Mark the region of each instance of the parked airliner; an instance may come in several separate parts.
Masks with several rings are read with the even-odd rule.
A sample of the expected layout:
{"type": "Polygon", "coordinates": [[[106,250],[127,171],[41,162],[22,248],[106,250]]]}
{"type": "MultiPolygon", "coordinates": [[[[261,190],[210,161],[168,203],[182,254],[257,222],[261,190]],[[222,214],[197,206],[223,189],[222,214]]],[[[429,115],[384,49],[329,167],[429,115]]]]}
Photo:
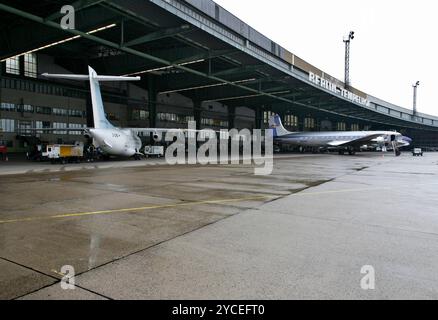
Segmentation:
{"type": "Polygon", "coordinates": [[[288,144],[297,146],[322,148],[329,149],[337,149],[341,155],[346,152],[352,155],[363,145],[379,143],[385,144],[391,146],[397,156],[400,155],[399,147],[408,145],[412,141],[410,138],[404,137],[399,132],[389,131],[353,131],[313,132],[290,132],[283,127],[281,119],[279,115],[273,115],[269,120],[269,127],[274,130],[274,142],[281,144],[288,144]]]}
{"type": "MultiPolygon", "coordinates": [[[[170,129],[130,128],[118,128],[111,124],[106,117],[103,104],[100,87],[100,82],[119,81],[138,81],[141,77],[107,76],[99,76],[93,68],[88,67],[89,75],[57,74],[51,74],[45,73],[41,75],[48,78],[73,80],[82,81],[89,81],[94,122],[94,128],[88,128],[84,129],[84,135],[93,139],[93,145],[97,148],[104,154],[111,156],[130,157],[137,157],[141,156],[140,150],[142,147],[142,143],[138,133],[152,134],[154,140],[161,141],[162,133],[178,129],[170,129]]],[[[78,129],[61,129],[64,131],[78,131],[78,129]]],[[[40,131],[54,130],[56,129],[36,129],[40,131]]]]}

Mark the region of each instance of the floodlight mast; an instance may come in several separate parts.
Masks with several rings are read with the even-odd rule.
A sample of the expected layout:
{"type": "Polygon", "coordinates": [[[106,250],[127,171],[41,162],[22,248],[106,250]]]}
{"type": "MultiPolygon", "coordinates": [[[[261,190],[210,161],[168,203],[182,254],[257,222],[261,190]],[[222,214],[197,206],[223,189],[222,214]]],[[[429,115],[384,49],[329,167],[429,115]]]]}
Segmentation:
{"type": "Polygon", "coordinates": [[[350,79],[350,46],[351,42],[355,37],[355,33],[354,31],[350,31],[349,35],[345,37],[344,38],[343,42],[345,43],[345,78],[344,82],[345,84],[345,88],[348,89],[349,88],[351,84],[350,79]]]}
{"type": "Polygon", "coordinates": [[[418,87],[420,84],[420,83],[418,80],[413,86],[414,91],[413,98],[413,115],[416,116],[417,114],[417,93],[418,87]]]}

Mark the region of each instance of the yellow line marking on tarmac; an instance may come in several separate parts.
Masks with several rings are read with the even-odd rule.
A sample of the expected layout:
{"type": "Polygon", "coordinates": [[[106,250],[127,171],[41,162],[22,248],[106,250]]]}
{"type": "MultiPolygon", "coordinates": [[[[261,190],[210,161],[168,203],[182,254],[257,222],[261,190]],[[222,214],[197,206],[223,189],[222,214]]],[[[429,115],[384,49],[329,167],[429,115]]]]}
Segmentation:
{"type": "Polygon", "coordinates": [[[157,209],[171,208],[187,206],[191,206],[207,204],[221,204],[235,202],[257,200],[266,200],[271,199],[277,197],[269,196],[257,196],[255,197],[250,197],[234,199],[227,199],[213,200],[201,201],[182,203],[171,204],[165,205],[160,205],[148,206],[136,208],[129,208],[89,212],[62,214],[55,215],[43,217],[42,216],[5,220],[0,220],[0,224],[14,223],[19,222],[27,222],[39,220],[46,220],[67,218],[88,216],[97,215],[109,214],[116,213],[126,213],[138,211],[157,209]]]}
{"type": "MultiPolygon", "coordinates": [[[[116,213],[124,213],[147,210],[171,208],[187,206],[193,206],[205,204],[218,204],[256,200],[265,200],[279,198],[275,196],[255,196],[257,197],[252,197],[233,199],[229,199],[211,200],[194,202],[180,203],[164,205],[147,206],[138,208],[131,208],[108,210],[89,212],[62,214],[44,217],[31,217],[18,219],[4,220],[0,220],[0,225],[3,224],[21,222],[27,222],[39,220],[46,220],[77,217],[96,215],[116,213]]],[[[294,197],[303,196],[309,196],[331,194],[348,193],[361,192],[374,191],[393,190],[393,188],[387,187],[377,187],[375,188],[349,189],[337,190],[332,190],[316,192],[303,192],[289,195],[294,197]]],[[[438,183],[431,183],[429,184],[422,184],[416,185],[434,185],[438,183]]]]}

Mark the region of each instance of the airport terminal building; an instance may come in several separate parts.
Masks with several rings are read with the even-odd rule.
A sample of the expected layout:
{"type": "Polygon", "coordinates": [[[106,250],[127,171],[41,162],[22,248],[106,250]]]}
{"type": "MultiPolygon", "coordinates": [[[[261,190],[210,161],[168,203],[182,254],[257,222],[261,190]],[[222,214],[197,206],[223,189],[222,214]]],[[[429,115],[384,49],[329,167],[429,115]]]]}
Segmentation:
{"type": "Polygon", "coordinates": [[[396,130],[413,138],[415,147],[438,147],[438,117],[420,113],[388,103],[345,84],[290,52],[252,28],[210,0],[91,0],[74,2],[41,0],[35,3],[20,1],[3,1],[0,5],[1,18],[0,49],[1,72],[0,95],[0,144],[7,145],[10,152],[25,152],[29,144],[39,141],[58,143],[68,143],[84,139],[81,128],[93,126],[89,85],[85,82],[45,79],[41,73],[63,73],[86,74],[88,66],[92,66],[98,74],[142,76],[140,82],[103,84],[102,91],[107,117],[114,124],[121,127],[162,128],[185,128],[189,120],[196,120],[199,128],[225,129],[232,128],[265,128],[272,112],[280,114],[287,129],[294,131],[396,130]],[[63,5],[72,5],[75,9],[75,29],[62,29],[59,23],[63,15],[60,11],[63,5]],[[30,130],[30,128],[47,128],[60,129],[50,133],[30,130]],[[64,131],[67,127],[79,131],[64,131]]]}

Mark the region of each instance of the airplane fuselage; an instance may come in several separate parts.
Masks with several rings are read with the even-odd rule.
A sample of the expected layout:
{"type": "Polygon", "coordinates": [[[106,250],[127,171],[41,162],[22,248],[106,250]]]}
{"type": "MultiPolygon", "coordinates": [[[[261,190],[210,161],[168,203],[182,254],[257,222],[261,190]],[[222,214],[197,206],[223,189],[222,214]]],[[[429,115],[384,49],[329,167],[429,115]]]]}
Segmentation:
{"type": "Polygon", "coordinates": [[[389,132],[352,131],[347,131],[345,132],[304,132],[292,133],[279,137],[275,137],[275,141],[284,144],[288,144],[307,147],[322,147],[337,146],[330,143],[338,142],[340,143],[350,141],[359,140],[371,135],[377,134],[381,134],[384,140],[384,142],[389,143],[392,141],[391,137],[396,138],[401,136],[398,132],[389,132]]]}
{"type": "Polygon", "coordinates": [[[113,156],[132,157],[139,153],[142,146],[141,139],[133,132],[129,129],[110,128],[108,129],[88,129],[88,134],[93,140],[93,145],[105,154],[113,156]]]}

